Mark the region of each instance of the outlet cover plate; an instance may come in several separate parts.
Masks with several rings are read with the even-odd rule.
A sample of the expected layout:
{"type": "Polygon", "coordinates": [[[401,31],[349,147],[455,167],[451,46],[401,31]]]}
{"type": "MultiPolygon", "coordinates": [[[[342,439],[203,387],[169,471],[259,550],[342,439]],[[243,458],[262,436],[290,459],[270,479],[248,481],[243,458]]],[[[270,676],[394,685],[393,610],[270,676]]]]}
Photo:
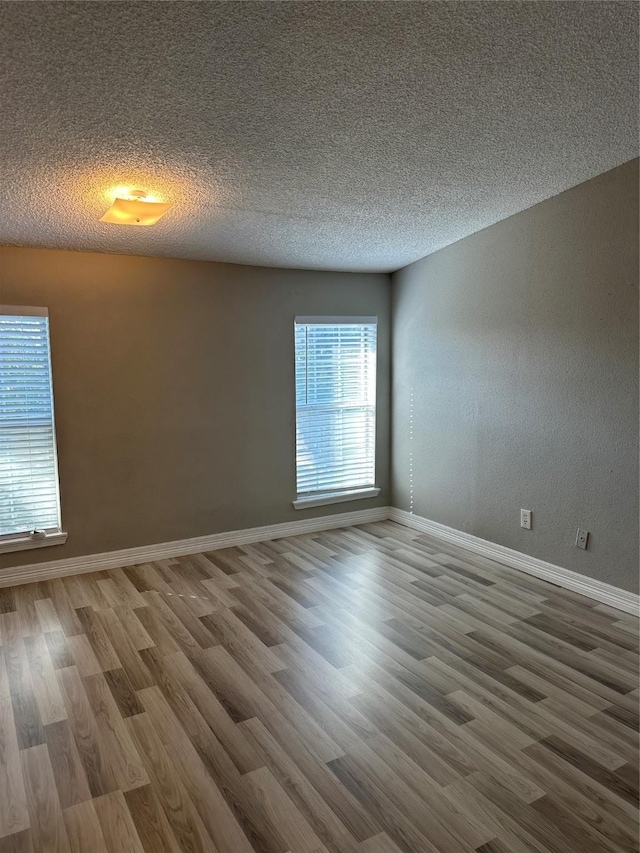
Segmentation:
{"type": "Polygon", "coordinates": [[[589,532],[580,528],[577,529],[575,544],[577,548],[586,549],[587,547],[589,532]]]}
{"type": "Polygon", "coordinates": [[[522,528],[530,530],[532,529],[532,511],[524,509],[521,509],[520,523],[522,528]]]}

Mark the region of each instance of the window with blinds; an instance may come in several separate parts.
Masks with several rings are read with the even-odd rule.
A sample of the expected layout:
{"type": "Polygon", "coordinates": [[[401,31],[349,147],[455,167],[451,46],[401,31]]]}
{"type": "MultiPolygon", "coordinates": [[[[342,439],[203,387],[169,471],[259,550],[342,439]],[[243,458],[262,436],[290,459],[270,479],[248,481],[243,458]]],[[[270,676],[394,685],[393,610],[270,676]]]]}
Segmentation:
{"type": "Polygon", "coordinates": [[[0,541],[30,534],[34,531],[56,532],[61,529],[50,357],[48,317],[46,309],[0,306],[0,541]]]}
{"type": "Polygon", "coordinates": [[[377,318],[322,318],[298,317],[295,322],[296,432],[297,494],[301,497],[373,487],[375,483],[376,380],[377,318]]]}

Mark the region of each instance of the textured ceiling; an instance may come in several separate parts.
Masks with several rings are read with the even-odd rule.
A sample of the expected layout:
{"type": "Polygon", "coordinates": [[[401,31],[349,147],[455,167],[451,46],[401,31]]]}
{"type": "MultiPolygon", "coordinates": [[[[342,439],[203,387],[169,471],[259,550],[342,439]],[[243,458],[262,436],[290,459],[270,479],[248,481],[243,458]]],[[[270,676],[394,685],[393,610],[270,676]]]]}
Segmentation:
{"type": "Polygon", "coordinates": [[[390,271],[637,156],[638,6],[633,2],[505,2],[204,2],[1,2],[0,243],[217,260],[274,266],[390,271]],[[176,204],[152,229],[116,226],[99,222],[117,186],[142,189],[176,204]]]}

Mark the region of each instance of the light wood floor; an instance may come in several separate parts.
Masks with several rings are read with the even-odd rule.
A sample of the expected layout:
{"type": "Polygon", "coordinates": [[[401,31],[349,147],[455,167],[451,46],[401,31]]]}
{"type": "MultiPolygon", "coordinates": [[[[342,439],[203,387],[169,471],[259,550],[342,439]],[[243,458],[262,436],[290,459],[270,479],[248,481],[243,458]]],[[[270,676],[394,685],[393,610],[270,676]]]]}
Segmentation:
{"type": "Polygon", "coordinates": [[[637,624],[633,618],[391,523],[387,522],[0,590],[0,851],[72,851],[76,853],[194,851],[289,853],[469,853],[559,853],[637,850],[637,624]]]}

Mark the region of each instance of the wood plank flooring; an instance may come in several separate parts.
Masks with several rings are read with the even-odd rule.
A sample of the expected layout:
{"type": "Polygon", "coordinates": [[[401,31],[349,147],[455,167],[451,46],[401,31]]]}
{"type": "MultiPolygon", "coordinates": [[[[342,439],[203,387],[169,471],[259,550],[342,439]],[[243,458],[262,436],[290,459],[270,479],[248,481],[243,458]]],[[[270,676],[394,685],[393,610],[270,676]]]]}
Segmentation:
{"type": "Polygon", "coordinates": [[[599,853],[638,850],[638,628],[636,619],[388,521],[0,590],[0,853],[144,853],[471,853],[599,853]]]}

